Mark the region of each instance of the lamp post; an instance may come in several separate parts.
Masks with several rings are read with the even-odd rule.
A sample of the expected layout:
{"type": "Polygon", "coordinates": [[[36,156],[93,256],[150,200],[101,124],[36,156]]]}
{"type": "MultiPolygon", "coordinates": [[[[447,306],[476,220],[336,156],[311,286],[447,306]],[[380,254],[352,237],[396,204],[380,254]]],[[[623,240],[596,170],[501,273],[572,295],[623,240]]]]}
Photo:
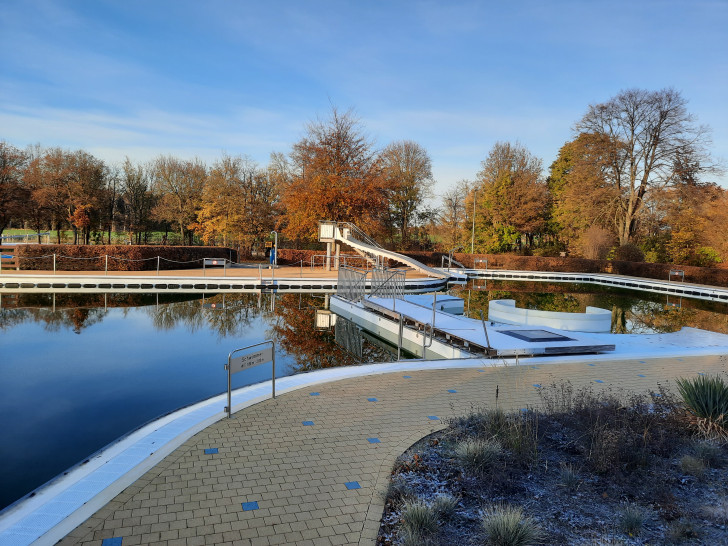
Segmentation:
{"type": "Polygon", "coordinates": [[[474,189],[473,206],[472,232],[471,239],[471,254],[475,253],[474,252],[474,238],[475,222],[476,200],[477,189],[474,189]]]}
{"type": "Polygon", "coordinates": [[[271,235],[274,235],[274,251],[273,249],[274,254],[273,259],[274,257],[273,267],[277,266],[277,240],[278,236],[276,231],[271,231],[271,235]]]}

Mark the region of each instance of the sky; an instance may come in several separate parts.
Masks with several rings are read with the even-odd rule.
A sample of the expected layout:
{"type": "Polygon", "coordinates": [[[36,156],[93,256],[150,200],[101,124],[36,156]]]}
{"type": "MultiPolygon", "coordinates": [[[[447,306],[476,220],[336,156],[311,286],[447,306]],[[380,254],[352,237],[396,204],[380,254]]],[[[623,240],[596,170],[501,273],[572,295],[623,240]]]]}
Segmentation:
{"type": "MultiPolygon", "coordinates": [[[[413,140],[425,148],[431,157],[438,196],[459,180],[473,180],[495,142],[518,142],[543,161],[544,173],[591,104],[603,103],[625,89],[677,89],[688,102],[688,110],[712,131],[712,154],[725,163],[728,158],[728,0],[534,1],[361,1],[103,0],[0,0],[0,139],[20,148],[30,144],[85,150],[108,162],[146,161],[162,153],[212,162],[224,153],[246,155],[265,166],[271,152],[287,153],[304,134],[307,122],[328,118],[332,108],[352,110],[378,149],[394,141],[413,140]]],[[[728,175],[714,179],[728,188],[728,175]]]]}

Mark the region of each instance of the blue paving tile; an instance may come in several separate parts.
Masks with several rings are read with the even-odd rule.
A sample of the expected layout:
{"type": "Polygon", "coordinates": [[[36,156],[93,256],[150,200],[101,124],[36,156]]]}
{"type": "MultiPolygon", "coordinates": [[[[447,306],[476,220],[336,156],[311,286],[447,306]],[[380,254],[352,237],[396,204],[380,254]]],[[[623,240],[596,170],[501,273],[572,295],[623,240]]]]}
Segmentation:
{"type": "Polygon", "coordinates": [[[707,375],[703,372],[698,372],[698,375],[704,376],[707,375]]]}
{"type": "Polygon", "coordinates": [[[450,393],[456,393],[457,391],[453,389],[448,389],[447,392],[450,393]]]}
{"type": "Polygon", "coordinates": [[[122,537],[115,537],[111,538],[107,538],[102,541],[102,546],[122,546],[122,537]]]}
{"type": "Polygon", "coordinates": [[[435,416],[428,416],[428,419],[431,420],[439,420],[439,417],[435,416]]]}
{"type": "Polygon", "coordinates": [[[320,393],[318,392],[312,392],[311,391],[310,396],[320,396],[320,393]]]}
{"type": "Polygon", "coordinates": [[[644,378],[647,376],[643,374],[638,374],[637,373],[638,377],[644,378]]]}
{"type": "Polygon", "coordinates": [[[603,380],[595,380],[596,383],[603,383],[603,380]]]}
{"type": "Polygon", "coordinates": [[[377,400],[377,398],[375,398],[371,397],[373,398],[368,398],[368,401],[371,402],[376,402],[377,400]]]}
{"type": "Polygon", "coordinates": [[[597,365],[594,363],[588,363],[588,366],[594,367],[597,365]]]}
{"type": "Polygon", "coordinates": [[[485,372],[485,370],[479,369],[476,371],[483,373],[485,372]]]}
{"type": "Polygon", "coordinates": [[[351,481],[353,482],[346,482],[345,485],[347,489],[351,490],[355,489],[359,489],[361,488],[360,484],[356,481],[351,481]]]}
{"type": "Polygon", "coordinates": [[[532,385],[536,388],[541,388],[542,386],[543,385],[537,383],[532,385]]]}
{"type": "Polygon", "coordinates": [[[242,503],[242,507],[243,511],[248,511],[255,510],[259,509],[258,502],[256,501],[253,501],[249,502],[244,502],[242,503]]]}
{"type": "Polygon", "coordinates": [[[208,448],[204,450],[205,455],[206,454],[217,454],[218,452],[218,448],[208,448]]]}
{"type": "Polygon", "coordinates": [[[643,360],[640,360],[639,363],[644,364],[647,362],[643,360]]]}
{"type": "Polygon", "coordinates": [[[304,421],[302,422],[303,426],[313,426],[314,424],[314,422],[312,421],[304,421]]]}
{"type": "Polygon", "coordinates": [[[403,378],[408,379],[412,377],[408,375],[404,375],[406,376],[403,376],[403,378]]]}
{"type": "Polygon", "coordinates": [[[535,366],[531,366],[532,369],[539,369],[539,367],[534,365],[535,366]]]}
{"type": "Polygon", "coordinates": [[[373,438],[367,438],[368,442],[373,444],[376,443],[381,443],[380,439],[375,437],[373,438]]]}

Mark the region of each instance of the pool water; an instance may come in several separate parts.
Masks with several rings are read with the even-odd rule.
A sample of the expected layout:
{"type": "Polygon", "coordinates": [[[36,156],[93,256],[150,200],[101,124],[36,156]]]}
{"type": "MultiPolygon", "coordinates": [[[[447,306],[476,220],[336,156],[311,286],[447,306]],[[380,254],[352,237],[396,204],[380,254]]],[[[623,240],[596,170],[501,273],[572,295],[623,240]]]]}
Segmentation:
{"type": "MultiPolygon", "coordinates": [[[[3,293],[0,297],[0,421],[4,435],[0,447],[0,510],[121,436],[163,414],[226,391],[227,375],[223,367],[231,350],[272,339],[276,344],[276,376],[283,376],[322,368],[396,359],[396,348],[364,334],[339,317],[336,328],[316,329],[316,311],[328,307],[325,294],[271,294],[249,293],[198,296],[161,294],[41,294],[3,293]]],[[[612,310],[614,332],[638,332],[673,331],[689,325],[728,334],[728,305],[690,300],[667,300],[665,296],[576,285],[481,281],[451,289],[452,294],[465,298],[466,313],[477,318],[482,309],[486,317],[489,299],[514,298],[519,306],[558,311],[584,311],[587,304],[612,310]]],[[[233,375],[233,389],[271,378],[270,363],[233,375]]]]}

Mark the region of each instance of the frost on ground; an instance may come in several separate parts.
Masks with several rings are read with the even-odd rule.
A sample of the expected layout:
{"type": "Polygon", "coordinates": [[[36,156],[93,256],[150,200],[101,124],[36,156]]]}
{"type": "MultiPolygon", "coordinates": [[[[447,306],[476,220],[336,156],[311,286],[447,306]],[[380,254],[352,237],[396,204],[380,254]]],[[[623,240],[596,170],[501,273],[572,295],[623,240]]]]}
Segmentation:
{"type": "Polygon", "coordinates": [[[393,471],[377,543],[382,545],[407,544],[508,544],[485,527],[482,521],[510,506],[522,510],[514,525],[530,525],[535,533],[527,544],[593,545],[598,544],[683,544],[728,545],[728,445],[718,440],[708,440],[698,435],[689,415],[667,389],[641,396],[608,391],[574,390],[568,382],[541,389],[542,408],[509,414],[496,410],[481,410],[452,421],[447,429],[421,440],[400,457],[393,471]]]}

